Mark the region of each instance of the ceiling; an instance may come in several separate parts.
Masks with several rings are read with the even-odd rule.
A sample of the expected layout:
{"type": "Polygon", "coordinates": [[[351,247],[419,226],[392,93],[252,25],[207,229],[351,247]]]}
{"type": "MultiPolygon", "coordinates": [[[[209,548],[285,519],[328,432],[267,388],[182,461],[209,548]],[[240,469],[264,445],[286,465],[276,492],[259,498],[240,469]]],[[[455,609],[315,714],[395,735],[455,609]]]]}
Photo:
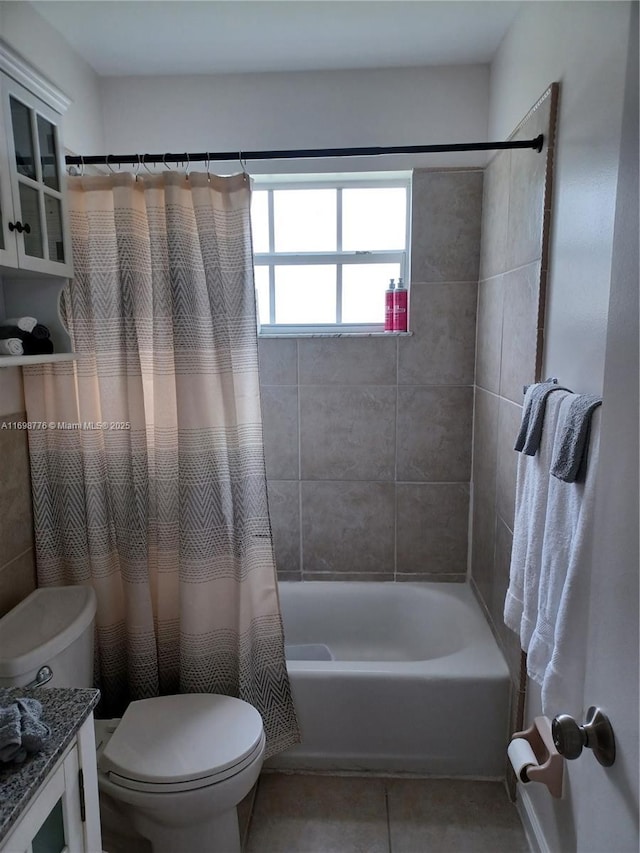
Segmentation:
{"type": "Polygon", "coordinates": [[[101,76],[160,75],[343,69],[484,63],[489,62],[522,3],[508,0],[292,0],[178,0],[126,0],[69,2],[42,0],[32,5],[101,76]]]}

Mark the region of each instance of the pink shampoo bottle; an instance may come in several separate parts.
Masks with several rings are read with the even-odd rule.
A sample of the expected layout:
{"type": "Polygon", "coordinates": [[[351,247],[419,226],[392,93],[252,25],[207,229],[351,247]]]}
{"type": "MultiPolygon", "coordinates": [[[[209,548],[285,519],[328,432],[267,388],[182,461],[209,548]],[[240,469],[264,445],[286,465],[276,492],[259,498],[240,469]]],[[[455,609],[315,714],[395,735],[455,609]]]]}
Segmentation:
{"type": "Polygon", "coordinates": [[[408,306],[408,295],[407,290],[404,286],[402,279],[400,277],[393,293],[393,331],[404,332],[408,331],[408,316],[407,312],[408,306]]]}
{"type": "Polygon", "coordinates": [[[395,282],[393,278],[391,278],[388,287],[385,292],[385,313],[384,332],[393,331],[394,315],[394,304],[395,282]]]}

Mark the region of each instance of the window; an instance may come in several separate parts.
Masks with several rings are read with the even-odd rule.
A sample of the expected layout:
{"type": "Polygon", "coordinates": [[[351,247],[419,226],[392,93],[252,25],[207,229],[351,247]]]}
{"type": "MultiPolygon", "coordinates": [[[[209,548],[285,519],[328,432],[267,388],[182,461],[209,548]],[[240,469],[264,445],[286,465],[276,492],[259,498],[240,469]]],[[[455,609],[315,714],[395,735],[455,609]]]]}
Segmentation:
{"type": "Polygon", "coordinates": [[[407,251],[409,221],[409,173],[385,173],[381,175],[264,176],[255,178],[251,210],[256,288],[261,334],[318,332],[381,331],[384,327],[384,294],[390,278],[407,278],[407,251]]]}

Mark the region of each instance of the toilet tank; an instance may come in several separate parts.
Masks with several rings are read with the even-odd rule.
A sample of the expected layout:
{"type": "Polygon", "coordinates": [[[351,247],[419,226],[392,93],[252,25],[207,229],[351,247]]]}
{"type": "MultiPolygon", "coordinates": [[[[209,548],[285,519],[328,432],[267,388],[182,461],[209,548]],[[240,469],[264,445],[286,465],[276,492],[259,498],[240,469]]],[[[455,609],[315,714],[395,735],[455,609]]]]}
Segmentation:
{"type": "Polygon", "coordinates": [[[68,586],[37,589],[0,619],[0,687],[22,687],[32,682],[41,668],[46,665],[52,670],[53,676],[46,686],[53,687],[91,687],[93,683],[93,646],[96,599],[94,590],[87,586],[68,586]]]}

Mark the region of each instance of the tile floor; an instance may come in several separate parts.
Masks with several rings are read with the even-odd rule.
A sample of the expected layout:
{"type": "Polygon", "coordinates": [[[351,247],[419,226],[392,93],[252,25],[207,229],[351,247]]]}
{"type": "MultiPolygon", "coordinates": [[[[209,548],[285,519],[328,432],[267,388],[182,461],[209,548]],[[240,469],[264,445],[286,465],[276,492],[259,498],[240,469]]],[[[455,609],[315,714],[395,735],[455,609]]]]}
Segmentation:
{"type": "Polygon", "coordinates": [[[528,848],[516,808],[509,802],[503,783],[483,782],[356,777],[341,777],[269,773],[260,778],[245,850],[249,853],[527,853],[528,848]]]}

